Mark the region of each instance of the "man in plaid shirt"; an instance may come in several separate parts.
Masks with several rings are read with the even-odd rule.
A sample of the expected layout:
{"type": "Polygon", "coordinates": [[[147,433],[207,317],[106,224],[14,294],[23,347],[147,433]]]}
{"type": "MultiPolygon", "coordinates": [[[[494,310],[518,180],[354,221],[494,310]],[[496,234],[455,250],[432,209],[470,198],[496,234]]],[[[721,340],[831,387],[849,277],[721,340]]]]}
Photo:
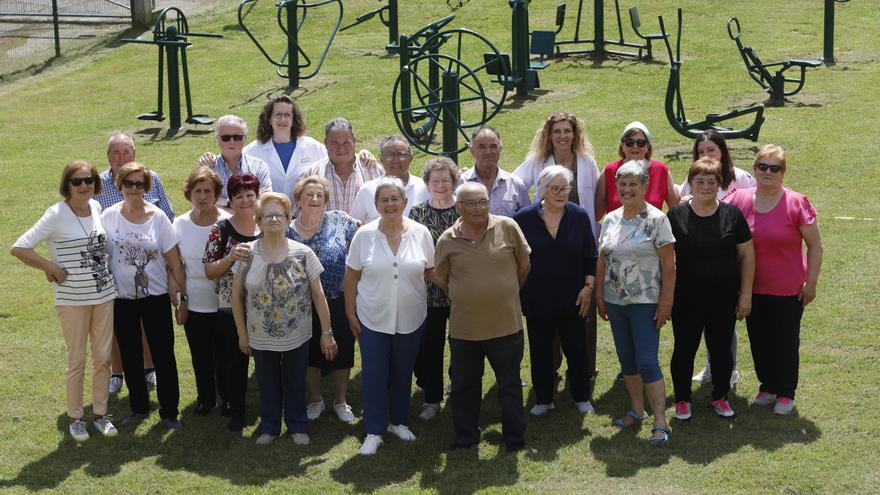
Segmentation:
{"type": "MultiPolygon", "coordinates": [[[[103,188],[102,194],[95,196],[95,200],[99,202],[102,210],[124,200],[122,194],[116,187],[114,181],[115,173],[126,163],[135,161],[136,150],[131,136],[123,132],[116,132],[111,135],[108,143],[107,154],[109,169],[100,174],[103,188]]],[[[151,170],[152,188],[145,194],[144,199],[160,208],[168,217],[170,221],[174,221],[175,215],[158,174],[151,170]]]]}

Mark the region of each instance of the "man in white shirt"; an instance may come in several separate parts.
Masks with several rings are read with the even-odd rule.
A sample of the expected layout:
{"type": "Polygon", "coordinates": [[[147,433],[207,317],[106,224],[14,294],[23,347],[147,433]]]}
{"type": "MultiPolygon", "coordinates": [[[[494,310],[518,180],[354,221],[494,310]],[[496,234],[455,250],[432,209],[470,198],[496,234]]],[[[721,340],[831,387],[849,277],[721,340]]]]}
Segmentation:
{"type": "MultiPolygon", "coordinates": [[[[426,186],[421,178],[409,173],[409,169],[413,159],[412,151],[408,142],[400,136],[386,136],[380,143],[379,147],[381,161],[388,176],[399,178],[405,185],[407,203],[403,215],[408,217],[410,208],[427,200],[429,196],[426,186]]],[[[367,223],[379,217],[379,214],[375,206],[375,195],[379,179],[374,179],[364,184],[358,192],[352,205],[350,215],[363,223],[367,223]]]]}

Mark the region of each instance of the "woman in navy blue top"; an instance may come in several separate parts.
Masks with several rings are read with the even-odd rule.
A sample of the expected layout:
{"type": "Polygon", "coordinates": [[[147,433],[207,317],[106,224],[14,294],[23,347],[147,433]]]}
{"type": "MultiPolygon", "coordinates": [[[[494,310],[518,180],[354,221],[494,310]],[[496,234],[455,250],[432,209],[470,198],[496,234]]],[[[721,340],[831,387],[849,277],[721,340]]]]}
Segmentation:
{"type": "Polygon", "coordinates": [[[584,324],[592,296],[597,254],[592,228],[592,220],[584,208],[567,201],[573,179],[572,173],[564,167],[556,165],[543,169],[536,184],[536,194],[540,201],[518,211],[514,216],[531,248],[531,268],[529,276],[520,292],[523,312],[526,316],[531,364],[531,378],[535,390],[536,404],[531,410],[532,415],[541,415],[553,409],[554,376],[553,342],[557,333],[567,362],[567,380],[575,405],[582,414],[593,410],[590,404],[584,324]]]}

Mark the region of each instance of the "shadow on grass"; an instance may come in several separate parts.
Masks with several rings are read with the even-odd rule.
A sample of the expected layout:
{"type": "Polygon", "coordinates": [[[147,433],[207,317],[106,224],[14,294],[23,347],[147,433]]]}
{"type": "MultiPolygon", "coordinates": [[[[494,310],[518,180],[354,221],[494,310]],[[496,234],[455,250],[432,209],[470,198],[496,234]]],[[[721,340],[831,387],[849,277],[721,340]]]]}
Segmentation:
{"type": "MultiPolygon", "coordinates": [[[[692,401],[693,405],[693,418],[686,422],[670,421],[670,442],[668,447],[654,448],[646,444],[648,435],[641,433],[649,431],[652,423],[651,417],[645,420],[639,429],[623,430],[608,426],[617,430],[611,437],[597,437],[590,441],[589,447],[595,459],[606,465],[606,474],[611,477],[633,477],[642,469],[664,465],[674,456],[692,464],[707,465],[720,458],[732,454],[745,447],[766,451],[775,451],[789,444],[806,444],[814,442],[821,437],[821,430],[810,420],[797,415],[786,417],[775,417],[769,408],[750,406],[747,399],[731,394],[729,398],[732,407],[739,415],[733,420],[718,418],[709,406],[709,385],[694,391],[692,401]]],[[[620,417],[628,407],[625,388],[621,382],[617,381],[596,403],[600,405],[613,407],[602,408],[620,417]]]]}
{"type": "Polygon", "coordinates": [[[139,130],[134,133],[145,138],[147,142],[152,143],[167,141],[171,141],[183,139],[190,137],[201,137],[210,134],[214,132],[212,128],[201,129],[195,128],[186,128],[175,130],[167,128],[153,127],[139,130]]]}

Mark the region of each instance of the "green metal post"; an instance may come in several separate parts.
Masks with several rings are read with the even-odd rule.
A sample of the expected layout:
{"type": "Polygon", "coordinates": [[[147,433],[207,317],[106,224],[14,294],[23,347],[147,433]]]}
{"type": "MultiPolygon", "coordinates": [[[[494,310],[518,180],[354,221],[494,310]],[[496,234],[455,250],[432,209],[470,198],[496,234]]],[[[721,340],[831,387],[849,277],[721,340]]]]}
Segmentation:
{"type": "Polygon", "coordinates": [[[443,103],[442,107],[443,123],[443,146],[444,154],[457,163],[457,146],[460,118],[459,85],[458,75],[452,71],[444,71],[442,78],[443,103]]]}
{"type": "Polygon", "coordinates": [[[594,0],[594,44],[593,59],[602,60],[606,58],[605,48],[604,19],[604,0],[594,0]]]}
{"type": "Polygon", "coordinates": [[[529,40],[529,30],[528,7],[530,0],[508,0],[512,10],[512,31],[511,58],[512,66],[511,74],[512,82],[516,87],[518,95],[524,95],[528,93],[528,89],[525,83],[526,74],[530,67],[528,42],[529,40]]]}
{"type": "Polygon", "coordinates": [[[58,14],[59,15],[58,9],[57,0],[52,0],[52,7],[53,25],[54,39],[55,57],[61,57],[60,43],[59,22],[58,14]]]}
{"type": "Polygon", "coordinates": [[[776,73],[771,83],[769,106],[776,107],[780,107],[784,106],[784,88],[785,78],[781,71],[776,73]]]}
{"type": "Polygon", "coordinates": [[[824,19],[824,41],[823,60],[826,65],[834,65],[834,27],[835,5],[835,0],[825,0],[824,19]]]}
{"type": "Polygon", "coordinates": [[[388,24],[389,32],[389,45],[385,48],[391,51],[393,51],[401,47],[393,45],[397,42],[399,34],[398,13],[398,0],[389,0],[388,10],[389,14],[389,26],[388,24]]]}
{"type": "MultiPolygon", "coordinates": [[[[399,92],[401,101],[400,106],[401,109],[407,109],[411,107],[411,76],[408,74],[405,78],[401,79],[400,90],[399,92]]],[[[408,48],[409,42],[409,38],[402,34],[399,38],[399,63],[400,71],[402,74],[405,66],[409,65],[410,53],[408,48]]],[[[412,111],[403,112],[402,118],[407,134],[412,135],[414,134],[412,127],[413,117],[412,111]]]]}
{"type": "MultiPolygon", "coordinates": [[[[166,45],[168,76],[168,89],[169,101],[170,123],[170,129],[177,130],[182,127],[181,122],[180,95],[178,64],[178,50],[181,48],[177,45],[166,45]]],[[[177,28],[173,25],[169,25],[166,29],[166,41],[178,41],[177,28]]]]}
{"type": "Polygon", "coordinates": [[[288,0],[285,4],[288,35],[287,52],[287,56],[288,65],[287,69],[288,75],[288,89],[295,89],[299,88],[300,71],[299,64],[299,54],[297,40],[297,13],[296,0],[288,0]]]}

